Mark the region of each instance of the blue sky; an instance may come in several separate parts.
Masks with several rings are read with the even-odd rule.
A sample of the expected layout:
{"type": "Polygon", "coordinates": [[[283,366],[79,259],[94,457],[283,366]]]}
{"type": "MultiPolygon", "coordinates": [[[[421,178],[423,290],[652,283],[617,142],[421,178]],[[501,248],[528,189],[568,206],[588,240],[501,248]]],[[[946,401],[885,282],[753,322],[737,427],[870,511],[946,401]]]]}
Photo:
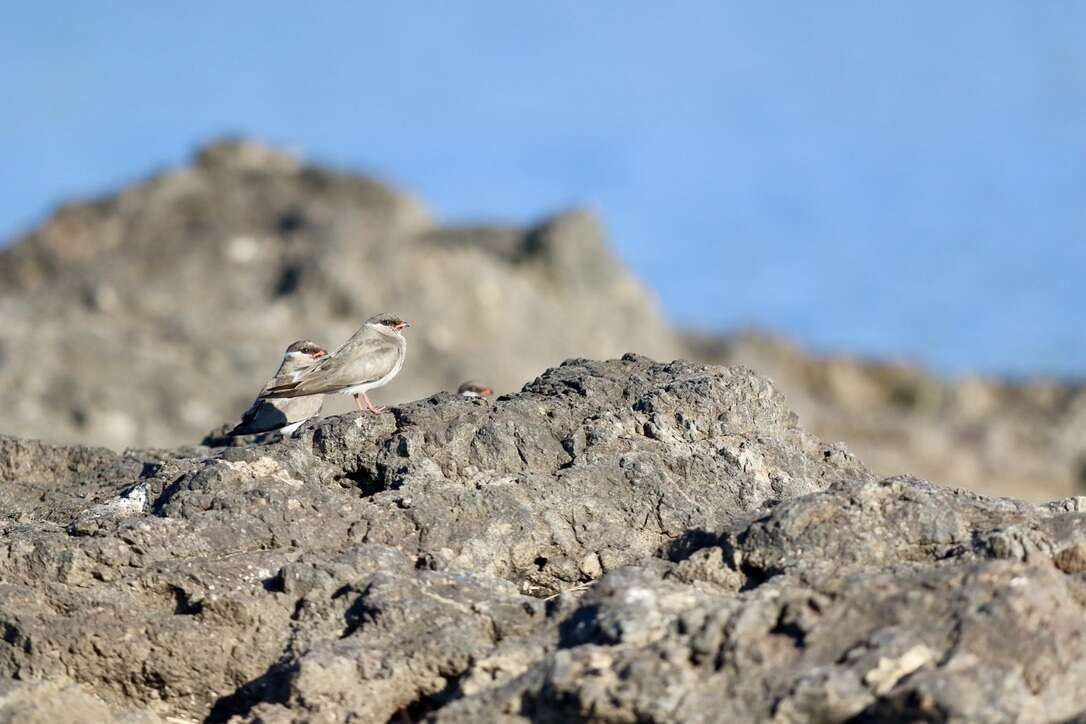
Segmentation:
{"type": "Polygon", "coordinates": [[[671,319],[712,330],[757,325],[788,334],[815,348],[923,361],[942,372],[1086,373],[1086,243],[1086,3],[936,2],[725,3],[705,1],[669,4],[645,2],[404,4],[235,2],[229,3],[41,2],[8,8],[0,28],[0,155],[0,240],[28,229],[64,199],[106,192],[188,158],[196,144],[225,133],[241,133],[295,149],[310,158],[383,177],[419,195],[446,221],[529,221],[570,205],[589,205],[604,214],[619,253],[659,295],[671,319]]]}

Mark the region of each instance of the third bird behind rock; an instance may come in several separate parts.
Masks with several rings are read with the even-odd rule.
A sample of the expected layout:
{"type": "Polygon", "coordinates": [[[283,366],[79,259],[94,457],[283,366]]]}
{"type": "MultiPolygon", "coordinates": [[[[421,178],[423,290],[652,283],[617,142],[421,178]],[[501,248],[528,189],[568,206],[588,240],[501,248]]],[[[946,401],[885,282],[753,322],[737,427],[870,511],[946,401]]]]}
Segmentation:
{"type": "Polygon", "coordinates": [[[466,381],[459,386],[457,393],[463,397],[474,398],[488,398],[493,395],[493,391],[490,387],[475,381],[466,381]]]}

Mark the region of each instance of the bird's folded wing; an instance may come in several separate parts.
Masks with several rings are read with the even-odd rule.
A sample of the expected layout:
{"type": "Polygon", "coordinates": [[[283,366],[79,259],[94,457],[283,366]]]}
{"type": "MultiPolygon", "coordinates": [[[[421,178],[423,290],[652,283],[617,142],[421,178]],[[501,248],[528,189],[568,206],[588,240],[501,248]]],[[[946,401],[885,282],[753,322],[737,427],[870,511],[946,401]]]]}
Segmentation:
{"type": "Polygon", "coordinates": [[[258,398],[243,415],[240,423],[232,430],[228,434],[232,436],[255,434],[280,429],[289,423],[288,416],[274,404],[270,401],[258,398]]]}
{"type": "Polygon", "coordinates": [[[336,354],[302,372],[295,380],[269,386],[263,393],[265,397],[293,397],[336,392],[354,386],[378,381],[393,370],[401,352],[395,342],[382,339],[363,339],[351,346],[338,350],[336,354]]]}
{"type": "Polygon", "coordinates": [[[273,389],[288,385],[299,380],[301,376],[313,367],[307,367],[300,370],[278,375],[269,380],[259,394],[256,401],[253,404],[253,408],[257,407],[261,399],[269,396],[268,392],[273,389]]]}

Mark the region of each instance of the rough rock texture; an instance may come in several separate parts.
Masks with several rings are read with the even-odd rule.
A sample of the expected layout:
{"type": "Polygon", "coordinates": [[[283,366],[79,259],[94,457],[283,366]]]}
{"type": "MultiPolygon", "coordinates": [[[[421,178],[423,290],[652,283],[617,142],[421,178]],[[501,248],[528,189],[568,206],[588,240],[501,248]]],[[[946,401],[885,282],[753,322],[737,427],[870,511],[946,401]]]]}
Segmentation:
{"type": "MultiPolygon", "coordinates": [[[[375,311],[394,311],[411,320],[409,360],[401,376],[375,395],[384,402],[414,399],[476,377],[505,393],[539,370],[573,356],[607,357],[631,350],[659,358],[681,357],[719,364],[744,364],[772,378],[793,404],[808,430],[828,440],[844,440],[879,474],[909,473],[989,493],[1010,494],[1037,501],[1086,491],[1086,387],[1046,381],[942,380],[914,366],[812,356],[787,342],[758,335],[700,337],[675,331],[662,322],[652,300],[610,252],[599,222],[586,212],[563,214],[526,229],[495,226],[449,227],[436,224],[417,201],[378,182],[301,163],[289,155],[251,142],[221,142],[200,150],[193,163],[95,202],[70,205],[0,252],[0,432],[54,442],[128,447],[189,445],[236,419],[277,365],[284,346],[303,336],[334,347],[375,311]]],[[[330,397],[324,414],[346,411],[348,401],[330,397]]]]}
{"type": "Polygon", "coordinates": [[[24,682],[10,680],[0,683],[0,724],[120,724],[162,724],[163,720],[148,712],[123,709],[113,710],[98,698],[88,694],[75,685],[61,687],[42,681],[24,682]]]}
{"type": "Polygon", "coordinates": [[[233,714],[290,718],[305,711],[337,721],[349,710],[362,721],[384,721],[407,705],[421,710],[506,640],[532,640],[553,623],[545,597],[642,560],[659,560],[783,497],[817,491],[838,480],[869,477],[849,454],[804,434],[772,385],[748,371],[676,363],[661,365],[633,356],[607,363],[580,361],[551,370],[514,396],[491,403],[444,394],[384,413],[327,418],[288,443],[156,453],[57,447],[4,438],[2,446],[4,507],[11,512],[3,527],[0,672],[23,681],[45,680],[59,687],[78,686],[118,708],[139,707],[157,715],[223,719],[233,714]],[[109,509],[104,503],[135,488],[146,489],[147,509],[109,509]]]}
{"type": "Polygon", "coordinates": [[[543,653],[513,679],[452,701],[437,713],[438,722],[490,721],[498,711],[503,721],[777,721],[1065,721],[1080,713],[1086,686],[1083,559],[1069,569],[1058,562],[1086,549],[1086,518],[1075,501],[1040,509],[1020,503],[952,491],[901,477],[880,482],[847,482],[776,506],[768,515],[720,530],[719,541],[667,563],[627,567],[607,574],[580,599],[557,607],[543,653]]]}
{"type": "Polygon", "coordinates": [[[0,481],[6,516],[0,528],[0,676],[0,716],[15,721],[84,709],[94,721],[196,720],[250,722],[525,721],[1065,721],[1079,714],[1086,699],[1086,502],[1074,498],[1042,506],[945,489],[911,478],[876,479],[848,452],[805,434],[772,385],[746,369],[656,362],[632,355],[611,362],[571,361],[493,403],[444,393],[376,415],[351,414],[310,423],[294,440],[241,447],[113,452],[2,439],[0,481]]]}
{"type": "MultiPolygon", "coordinates": [[[[103,200],[69,206],[0,253],[0,405],[4,410],[0,432],[52,441],[124,447],[194,443],[210,430],[239,416],[278,365],[285,346],[304,337],[334,349],[373,313],[394,312],[412,322],[408,364],[394,383],[374,394],[379,401],[409,400],[479,378],[500,391],[512,390],[543,368],[574,356],[611,357],[630,350],[661,357],[679,356],[678,342],[657,314],[653,301],[611,254],[598,220],[584,212],[562,214],[530,229],[437,227],[418,201],[374,181],[301,164],[288,155],[248,142],[224,142],[202,149],[191,166],[169,172],[103,200]]],[[[349,409],[343,398],[329,398],[325,414],[349,409]]]]}
{"type": "Polygon", "coordinates": [[[1011,495],[1038,502],[1056,497],[1086,493],[1086,385],[1045,379],[1012,381],[975,377],[944,381],[916,365],[811,355],[786,341],[759,334],[744,334],[729,338],[687,336],[689,357],[707,362],[746,365],[772,378],[796,409],[806,428],[825,439],[844,440],[875,471],[884,475],[909,473],[990,494],[1011,495]]]}

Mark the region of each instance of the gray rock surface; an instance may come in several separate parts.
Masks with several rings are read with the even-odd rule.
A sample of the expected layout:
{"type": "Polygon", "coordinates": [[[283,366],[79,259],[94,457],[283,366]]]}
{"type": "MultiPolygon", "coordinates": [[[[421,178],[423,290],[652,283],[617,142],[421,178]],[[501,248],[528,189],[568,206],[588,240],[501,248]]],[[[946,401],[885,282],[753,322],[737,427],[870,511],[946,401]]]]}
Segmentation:
{"type": "MultiPolygon", "coordinates": [[[[118,709],[139,708],[157,716],[286,719],[312,716],[382,722],[406,706],[416,714],[458,691],[455,683],[470,672],[479,690],[508,675],[500,660],[485,671],[473,667],[517,640],[544,652],[547,631],[559,622],[546,598],[643,561],[665,562],[673,549],[685,548],[782,498],[818,491],[836,480],[867,479],[868,473],[848,453],[804,434],[772,385],[748,371],[630,357],[610,362],[575,361],[549,371],[515,395],[490,402],[444,393],[377,416],[357,414],[323,419],[289,442],[218,449],[112,452],[2,439],[5,519],[0,559],[5,575],[0,591],[0,673],[24,681],[44,680],[60,687],[75,686],[118,709]],[[110,511],[108,504],[135,491],[148,496],[148,510],[110,511]]],[[[507,666],[524,669],[532,659],[518,649],[507,666]]]]}
{"type": "Polygon", "coordinates": [[[90,722],[97,724],[163,724],[163,720],[148,712],[123,709],[113,710],[98,698],[88,694],[75,685],[57,686],[48,682],[38,681],[24,682],[10,680],[0,682],[0,724],[86,724],[90,722]]]}
{"type": "Polygon", "coordinates": [[[297,439],[244,446],[125,452],[52,446],[8,438],[0,440],[0,480],[5,516],[0,526],[0,675],[0,716],[12,721],[83,710],[95,721],[375,722],[758,721],[1066,721],[1081,713],[1086,687],[1086,500],[1071,498],[1043,506],[955,491],[904,476],[878,481],[842,447],[823,444],[802,430],[773,385],[747,370],[677,362],[662,364],[631,355],[607,362],[575,360],[548,371],[516,393],[491,402],[442,393],[375,416],[354,413],[310,423],[297,439]],[[145,511],[108,506],[141,493],[148,498],[145,511]]]}
{"type": "Polygon", "coordinates": [[[882,475],[907,473],[990,494],[1009,495],[1037,502],[1086,492],[1086,387],[1081,380],[1026,379],[1010,380],[972,376],[945,380],[915,364],[813,355],[785,340],[747,332],[728,338],[687,335],[688,357],[717,364],[746,365],[773,379],[789,400],[809,431],[826,439],[843,440],[875,471],[882,475]]]}
{"type": "MultiPolygon", "coordinates": [[[[1086,492],[1086,385],[1047,380],[941,379],[915,365],[813,355],[789,342],[759,334],[701,336],[676,330],[662,320],[651,297],[612,254],[599,221],[585,211],[560,214],[528,228],[488,225],[451,227],[434,221],[418,201],[377,181],[300,162],[290,155],[248,141],[225,141],[203,148],[190,163],[102,199],[63,207],[44,223],[0,251],[0,433],[54,442],[124,447],[185,445],[230,428],[274,369],[286,344],[303,336],[334,347],[375,311],[393,311],[413,322],[407,366],[394,383],[374,393],[380,403],[410,400],[477,378],[503,393],[566,357],[611,357],[631,350],[652,356],[750,367],[771,378],[787,396],[808,430],[824,439],[845,441],[879,475],[907,473],[980,491],[1038,501],[1086,492]]],[[[333,396],[324,407],[326,415],[349,410],[349,400],[333,396]]]]}
{"type": "Polygon", "coordinates": [[[719,542],[666,565],[631,567],[607,574],[559,620],[555,645],[515,679],[450,703],[438,712],[437,721],[466,722],[500,711],[505,721],[780,721],[1065,721],[1080,712],[1086,685],[1082,572],[1086,519],[1080,514],[956,492],[901,477],[880,482],[849,482],[777,505],[767,516],[722,530],[719,542]]]}
{"type": "MultiPolygon", "coordinates": [[[[0,417],[0,433],[60,442],[124,447],[191,445],[215,427],[237,419],[279,364],[283,349],[294,340],[308,337],[332,349],[375,312],[393,312],[412,322],[408,362],[396,381],[373,395],[378,402],[401,401],[455,388],[466,379],[481,379],[500,392],[513,390],[540,370],[574,356],[609,357],[631,350],[659,357],[681,356],[679,344],[656,310],[655,302],[612,255],[600,222],[586,211],[562,214],[530,228],[439,227],[419,202],[376,181],[307,165],[282,152],[240,141],[216,143],[202,150],[191,165],[165,173],[102,200],[68,206],[0,252],[0,417]]],[[[349,399],[329,397],[326,415],[349,410],[349,399]]]]}

